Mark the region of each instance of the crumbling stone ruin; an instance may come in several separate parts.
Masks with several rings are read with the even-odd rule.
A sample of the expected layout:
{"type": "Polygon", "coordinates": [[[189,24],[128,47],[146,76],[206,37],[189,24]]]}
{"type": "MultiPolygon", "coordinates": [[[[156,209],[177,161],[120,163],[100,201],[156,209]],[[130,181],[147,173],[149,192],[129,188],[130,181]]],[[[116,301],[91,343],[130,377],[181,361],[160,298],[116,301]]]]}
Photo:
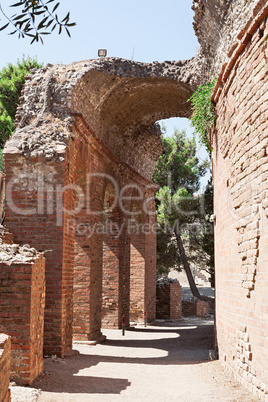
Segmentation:
{"type": "MultiPolygon", "coordinates": [[[[1,253],[14,255],[1,260],[1,296],[4,300],[9,291],[19,293],[20,287],[17,265],[29,276],[24,282],[25,290],[32,280],[37,286],[25,302],[25,310],[38,309],[28,316],[41,320],[44,308],[44,337],[41,321],[33,322],[31,333],[23,332],[23,339],[16,345],[29,345],[34,360],[19,361],[12,345],[13,376],[28,384],[42,371],[41,349],[43,340],[45,353],[63,356],[71,349],[72,339],[85,341],[101,339],[101,327],[120,327],[123,315],[127,325],[130,320],[142,320],[145,311],[149,321],[155,319],[155,279],[156,251],[154,193],[156,189],[151,180],[155,163],[162,151],[159,129],[155,123],[159,119],[173,117],[189,117],[191,112],[188,100],[197,86],[217,75],[218,80],[213,97],[216,107],[216,122],[211,135],[213,150],[212,160],[215,197],[216,275],[217,302],[216,307],[216,325],[220,360],[242,383],[264,400],[268,397],[268,366],[267,355],[268,311],[267,290],[268,282],[267,259],[267,191],[268,143],[267,124],[268,112],[267,69],[268,5],[266,0],[194,0],[194,25],[201,47],[196,57],[190,60],[148,64],[113,58],[77,62],[69,65],[48,65],[27,78],[17,115],[17,128],[4,149],[6,177],[6,225],[14,237],[14,247],[8,235],[10,249],[3,243],[1,253]],[[25,253],[33,253],[30,261],[21,261],[23,243],[30,246],[25,253]],[[16,363],[20,365],[19,375],[14,368],[16,363]],[[31,297],[40,300],[33,305],[31,297]]],[[[0,330],[8,335],[10,318],[16,309],[16,297],[11,297],[8,305],[1,307],[0,330]]]]}

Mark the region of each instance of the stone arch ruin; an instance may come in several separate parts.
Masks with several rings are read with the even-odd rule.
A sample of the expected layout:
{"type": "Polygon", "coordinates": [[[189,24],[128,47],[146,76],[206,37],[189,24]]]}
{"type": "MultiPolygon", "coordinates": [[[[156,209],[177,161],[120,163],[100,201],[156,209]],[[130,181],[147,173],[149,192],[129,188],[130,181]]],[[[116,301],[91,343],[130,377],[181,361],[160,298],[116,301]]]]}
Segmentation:
{"type": "Polygon", "coordinates": [[[128,325],[129,315],[142,320],[145,310],[149,320],[155,319],[155,233],[149,229],[155,225],[155,210],[153,197],[156,187],[151,181],[154,166],[162,151],[159,128],[153,122],[163,117],[189,114],[189,99],[193,86],[188,83],[189,75],[185,68],[188,62],[158,63],[148,65],[115,59],[79,62],[68,66],[49,66],[35,73],[27,82],[23,91],[24,101],[18,111],[16,132],[5,148],[6,173],[10,183],[7,187],[6,221],[16,241],[28,244],[41,252],[49,250],[46,254],[46,297],[44,343],[44,353],[56,353],[62,357],[71,347],[72,331],[75,340],[94,340],[101,337],[102,307],[103,303],[103,326],[120,327],[123,314],[128,325]],[[132,227],[136,219],[138,228],[142,222],[147,224],[147,232],[143,233],[132,227]],[[111,215],[107,209],[108,202],[112,203],[111,215]],[[20,207],[13,211],[19,200],[20,207]]]}
{"type": "MultiPolygon", "coordinates": [[[[219,78],[213,97],[216,107],[216,122],[211,134],[213,175],[215,193],[216,275],[217,302],[216,309],[216,325],[220,361],[246,386],[266,401],[268,392],[267,337],[268,328],[267,211],[267,136],[268,101],[267,66],[268,8],[267,1],[213,1],[193,0],[194,25],[201,47],[196,57],[190,60],[147,64],[112,58],[79,62],[68,65],[49,65],[28,77],[17,113],[17,129],[5,147],[6,188],[6,224],[14,239],[6,232],[2,234],[4,259],[0,265],[3,278],[15,278],[11,286],[7,280],[5,291],[16,294],[16,288],[32,294],[24,311],[13,307],[19,321],[25,312],[25,331],[21,337],[13,335],[17,350],[28,344],[30,363],[23,378],[13,365],[14,377],[28,384],[42,371],[42,317],[45,310],[44,353],[63,356],[71,349],[72,337],[83,342],[101,339],[101,326],[120,327],[123,314],[128,325],[130,319],[141,319],[145,310],[150,321],[155,318],[155,218],[153,197],[156,189],[151,180],[155,163],[162,152],[159,130],[154,123],[159,119],[171,117],[190,117],[190,106],[187,101],[198,85],[215,76],[219,78]],[[143,232],[129,231],[130,225],[145,222],[147,230],[143,232]],[[46,276],[46,289],[44,293],[44,271],[46,276]],[[34,329],[30,334],[26,331],[29,326],[34,329]],[[15,243],[30,245],[22,248],[15,243]]],[[[3,333],[13,332],[3,317],[0,322],[3,333]]]]}

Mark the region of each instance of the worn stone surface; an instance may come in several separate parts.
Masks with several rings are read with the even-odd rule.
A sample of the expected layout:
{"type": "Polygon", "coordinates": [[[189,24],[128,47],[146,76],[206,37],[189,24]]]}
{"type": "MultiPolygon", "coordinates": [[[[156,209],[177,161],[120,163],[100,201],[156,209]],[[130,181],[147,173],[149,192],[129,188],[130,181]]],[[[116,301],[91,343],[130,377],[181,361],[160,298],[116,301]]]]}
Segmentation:
{"type": "Polygon", "coordinates": [[[207,80],[219,75],[222,65],[228,61],[228,53],[236,41],[237,37],[241,32],[241,30],[248,22],[252,15],[254,8],[259,2],[259,0],[193,0],[193,5],[192,7],[195,12],[193,25],[200,44],[199,56],[201,60],[201,79],[206,82],[207,80]]]}
{"type": "Polygon", "coordinates": [[[88,60],[67,65],[48,65],[43,69],[36,71],[33,76],[29,76],[23,91],[23,100],[17,112],[17,128],[12,138],[6,145],[5,150],[6,154],[18,153],[27,157],[40,157],[46,160],[55,160],[62,161],[64,152],[69,143],[72,131],[73,116],[77,113],[82,113],[88,125],[103,142],[121,159],[148,178],[150,178],[156,161],[162,150],[159,135],[159,130],[154,124],[157,120],[174,116],[189,117],[190,104],[186,103],[197,84],[195,70],[200,64],[193,59],[184,61],[169,61],[161,63],[155,62],[150,64],[133,62],[126,60],[114,58],[88,60]]]}

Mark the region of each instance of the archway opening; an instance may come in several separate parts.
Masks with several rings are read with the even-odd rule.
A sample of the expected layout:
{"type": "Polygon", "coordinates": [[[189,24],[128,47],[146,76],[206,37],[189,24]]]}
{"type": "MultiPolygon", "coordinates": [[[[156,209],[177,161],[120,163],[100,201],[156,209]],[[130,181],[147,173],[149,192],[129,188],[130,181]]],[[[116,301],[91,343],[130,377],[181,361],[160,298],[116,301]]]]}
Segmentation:
{"type": "MultiPolygon", "coordinates": [[[[158,285],[177,279],[182,286],[182,296],[184,308],[183,314],[187,314],[188,304],[193,296],[181,257],[176,231],[179,231],[191,272],[200,294],[210,303],[208,311],[213,312],[214,298],[214,244],[213,223],[208,220],[213,213],[213,190],[211,184],[211,167],[210,160],[205,148],[198,143],[198,139],[194,137],[193,129],[190,121],[186,118],[171,118],[158,121],[162,132],[164,147],[164,156],[160,156],[153,176],[162,187],[156,195],[156,200],[158,219],[161,230],[157,237],[157,261],[158,285]],[[173,209],[169,216],[165,209],[172,209],[175,205],[165,205],[166,201],[162,202],[165,185],[167,186],[171,199],[174,192],[183,193],[184,186],[191,193],[193,198],[182,200],[179,205],[180,210],[175,211],[175,218],[173,209]],[[180,163],[184,163],[187,167],[191,166],[190,170],[181,169],[180,163]],[[191,202],[193,206],[188,211],[187,202],[191,202]],[[174,230],[174,219],[178,220],[176,224],[178,229],[174,230]],[[193,171],[198,172],[193,181],[193,171]],[[162,222],[164,218],[168,221],[166,225],[162,222]],[[199,162],[193,163],[196,158],[199,162]],[[176,149],[175,143],[179,143],[176,149]],[[185,159],[185,154],[189,155],[185,159]]],[[[167,202],[174,203],[173,198],[167,202]]]]}

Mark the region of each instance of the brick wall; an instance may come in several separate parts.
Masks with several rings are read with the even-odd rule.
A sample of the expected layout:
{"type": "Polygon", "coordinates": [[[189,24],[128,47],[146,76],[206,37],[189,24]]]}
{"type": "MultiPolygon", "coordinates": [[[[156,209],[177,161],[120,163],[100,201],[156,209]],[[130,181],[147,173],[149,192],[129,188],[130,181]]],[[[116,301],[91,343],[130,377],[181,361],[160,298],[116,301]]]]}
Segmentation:
{"type": "Polygon", "coordinates": [[[0,226],[0,238],[4,244],[13,244],[14,240],[14,236],[7,230],[7,228],[1,225],[0,226]]]}
{"type": "Polygon", "coordinates": [[[216,306],[216,318],[220,361],[246,386],[263,400],[268,398],[268,364],[267,360],[268,306],[267,290],[268,286],[268,183],[267,179],[268,161],[268,134],[267,130],[268,110],[268,53],[267,49],[268,27],[267,21],[268,9],[266,2],[261,1],[255,9],[251,19],[238,37],[238,41],[229,52],[229,63],[223,67],[214,95],[216,106],[217,121],[213,136],[213,170],[215,201],[214,207],[216,216],[215,230],[216,248],[215,252],[217,301],[216,306]]]}
{"type": "MultiPolygon", "coordinates": [[[[154,199],[153,192],[148,191],[143,193],[141,201],[132,203],[132,209],[130,243],[130,320],[136,322],[143,322],[145,312],[148,322],[154,321],[156,314],[156,290],[155,286],[156,276],[156,238],[154,226],[156,222],[155,205],[150,201],[154,199]],[[146,208],[143,206],[146,202],[146,208]]],[[[134,192],[132,195],[134,200],[138,196],[134,192]]]]}
{"type": "Polygon", "coordinates": [[[182,312],[182,288],[178,281],[171,283],[167,283],[160,285],[156,286],[156,319],[177,319],[181,318],[182,312]]]}
{"type": "Polygon", "coordinates": [[[156,289],[156,319],[170,319],[170,285],[168,284],[162,284],[164,285],[157,286],[156,289]]]}
{"type": "Polygon", "coordinates": [[[86,138],[86,128],[78,122],[79,131],[76,132],[80,139],[78,146],[78,151],[79,155],[77,171],[77,179],[76,183],[80,186],[84,195],[88,198],[80,210],[75,216],[75,225],[76,229],[75,236],[74,284],[74,314],[73,333],[74,339],[86,341],[96,339],[101,336],[102,294],[102,265],[103,233],[102,228],[103,220],[102,207],[104,192],[104,185],[105,161],[99,157],[98,153],[86,138]]]}
{"type": "MultiPolygon", "coordinates": [[[[145,301],[144,297],[145,293],[145,269],[146,265],[145,256],[145,235],[138,228],[137,231],[135,230],[131,233],[130,240],[131,245],[130,246],[130,320],[136,322],[143,322],[143,320],[145,309],[145,301]]],[[[142,225],[144,222],[144,215],[137,215],[135,219],[135,222],[142,225]]],[[[136,210],[137,214],[139,212],[136,210]]],[[[140,212],[142,214],[141,209],[140,212]]]]}
{"type": "Polygon", "coordinates": [[[43,372],[43,344],[44,322],[45,282],[45,260],[43,256],[39,255],[31,261],[25,262],[17,260],[4,263],[0,262],[0,287],[1,301],[0,324],[0,330],[5,333],[11,336],[12,340],[11,353],[11,366],[12,378],[17,382],[21,384],[31,384],[34,379],[43,372]]]}
{"type": "Polygon", "coordinates": [[[209,311],[210,309],[209,302],[202,301],[195,298],[194,298],[190,300],[183,300],[182,305],[182,315],[184,316],[188,316],[205,317],[209,316],[209,311]]]}
{"type": "Polygon", "coordinates": [[[196,316],[199,317],[205,317],[209,315],[209,304],[210,303],[199,300],[198,300],[196,304],[196,316]]]}
{"type": "Polygon", "coordinates": [[[8,402],[11,400],[10,397],[10,391],[9,387],[10,373],[11,351],[11,339],[10,337],[6,335],[1,333],[0,336],[0,401],[3,402],[8,402]]]}
{"type": "Polygon", "coordinates": [[[119,259],[120,251],[120,210],[118,204],[109,211],[109,206],[113,206],[115,199],[114,193],[110,194],[107,187],[105,192],[104,203],[107,201],[107,205],[105,205],[104,223],[107,228],[107,233],[105,233],[103,241],[103,273],[102,290],[103,294],[102,305],[102,328],[119,328],[122,314],[122,307],[119,301],[120,293],[120,276],[119,272],[120,268],[120,263],[119,259]]]}
{"type": "Polygon", "coordinates": [[[178,281],[170,284],[170,319],[177,319],[181,318],[182,314],[182,288],[179,282],[178,281]]]}
{"type": "Polygon", "coordinates": [[[156,285],[155,287],[156,279],[156,251],[157,247],[156,240],[156,233],[157,221],[156,217],[155,208],[154,194],[155,188],[150,191],[147,190],[146,195],[146,200],[148,208],[149,214],[147,221],[147,230],[145,230],[145,259],[146,263],[145,270],[145,309],[147,317],[147,322],[153,322],[156,317],[156,285]]]}
{"type": "Polygon", "coordinates": [[[73,141],[70,141],[68,150],[58,155],[58,159],[48,160],[34,158],[30,159],[22,156],[12,150],[6,150],[4,155],[6,178],[6,188],[5,223],[14,236],[14,242],[22,244],[28,244],[40,251],[48,251],[46,255],[46,303],[45,312],[44,347],[45,354],[62,356],[71,349],[72,341],[72,311],[74,240],[74,231],[69,222],[72,218],[72,212],[74,204],[74,194],[70,188],[63,192],[64,186],[71,185],[74,180],[75,156],[73,141]]]}
{"type": "MultiPolygon", "coordinates": [[[[82,118],[78,115],[74,132],[77,139],[78,162],[76,182],[85,194],[89,194],[89,201],[91,209],[98,214],[91,214],[86,204],[75,217],[76,234],[75,239],[74,286],[74,323],[73,327],[74,339],[83,341],[92,340],[101,335],[100,327],[111,327],[120,328],[122,323],[122,317],[124,314],[126,326],[132,320],[143,320],[144,311],[148,310],[148,319],[152,320],[155,316],[155,278],[156,266],[155,255],[156,245],[155,234],[148,229],[150,225],[155,223],[155,209],[150,220],[143,211],[146,189],[151,183],[145,179],[127,165],[122,169],[120,161],[91,131],[82,118]],[[146,234],[141,225],[147,222],[146,234]],[[118,192],[122,192],[121,198],[117,200],[118,192]],[[141,198],[138,205],[134,204],[141,198]],[[88,174],[92,178],[88,181],[88,174]]],[[[153,191],[150,196],[153,200],[153,191]]]]}

